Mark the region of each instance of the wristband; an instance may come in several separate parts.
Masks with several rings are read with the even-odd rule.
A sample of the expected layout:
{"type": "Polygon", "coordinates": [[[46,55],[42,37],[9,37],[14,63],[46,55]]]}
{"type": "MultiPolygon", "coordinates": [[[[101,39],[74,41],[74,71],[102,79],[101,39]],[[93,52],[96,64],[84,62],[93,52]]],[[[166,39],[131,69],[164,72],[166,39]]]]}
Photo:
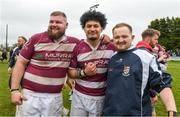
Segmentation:
{"type": "Polygon", "coordinates": [[[82,77],[86,77],[87,76],[84,70],[82,69],[81,68],[80,74],[82,77]]]}
{"type": "Polygon", "coordinates": [[[77,69],[77,77],[81,79],[82,79],[82,78],[87,76],[85,72],[83,72],[85,71],[81,69],[77,69]]]}
{"type": "Polygon", "coordinates": [[[173,111],[168,111],[168,117],[174,117],[178,116],[177,112],[173,111]]]}
{"type": "Polygon", "coordinates": [[[10,92],[17,91],[19,91],[19,89],[10,89],[10,92]]]}

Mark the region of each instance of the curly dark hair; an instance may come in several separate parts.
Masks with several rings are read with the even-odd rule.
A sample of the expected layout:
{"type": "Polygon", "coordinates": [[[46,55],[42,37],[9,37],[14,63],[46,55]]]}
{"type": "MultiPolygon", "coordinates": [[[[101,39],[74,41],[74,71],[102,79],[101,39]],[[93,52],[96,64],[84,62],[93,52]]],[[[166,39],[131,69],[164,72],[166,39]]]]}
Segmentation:
{"type": "Polygon", "coordinates": [[[100,12],[93,10],[95,11],[88,11],[83,14],[80,18],[80,23],[82,28],[86,27],[85,26],[86,22],[90,21],[90,20],[99,22],[102,28],[105,29],[107,22],[107,20],[104,14],[100,12]]]}

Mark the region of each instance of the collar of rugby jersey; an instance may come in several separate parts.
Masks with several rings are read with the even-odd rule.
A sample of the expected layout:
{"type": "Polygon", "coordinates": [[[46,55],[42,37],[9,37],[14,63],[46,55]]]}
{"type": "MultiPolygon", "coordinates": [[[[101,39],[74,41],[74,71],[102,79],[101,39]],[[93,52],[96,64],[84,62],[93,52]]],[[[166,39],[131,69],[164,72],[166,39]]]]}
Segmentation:
{"type": "Polygon", "coordinates": [[[97,50],[97,49],[99,46],[101,42],[99,41],[97,45],[95,46],[97,47],[94,47],[86,40],[83,41],[88,44],[88,45],[93,51],[97,50]]]}
{"type": "Polygon", "coordinates": [[[58,43],[63,42],[67,40],[67,36],[65,35],[64,35],[63,36],[56,40],[52,40],[56,43],[58,43]]]}

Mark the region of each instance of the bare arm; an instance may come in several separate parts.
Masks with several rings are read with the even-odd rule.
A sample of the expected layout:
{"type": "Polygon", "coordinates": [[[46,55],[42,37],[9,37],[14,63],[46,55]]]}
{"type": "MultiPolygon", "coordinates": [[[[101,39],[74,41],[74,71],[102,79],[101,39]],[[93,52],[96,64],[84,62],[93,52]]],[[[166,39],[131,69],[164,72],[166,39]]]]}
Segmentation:
{"type": "Polygon", "coordinates": [[[20,82],[22,78],[25,71],[25,68],[28,62],[29,61],[27,61],[20,57],[18,57],[17,61],[14,68],[12,75],[11,90],[15,90],[13,91],[11,91],[11,102],[17,105],[18,105],[22,104],[22,100],[25,100],[25,96],[24,98],[23,95],[17,90],[15,89],[19,89],[20,86],[20,82]]]}
{"type": "Polygon", "coordinates": [[[163,102],[165,106],[167,111],[172,111],[177,112],[176,106],[173,94],[171,89],[169,88],[164,88],[160,93],[160,97],[163,102]]]}
{"type": "Polygon", "coordinates": [[[25,61],[23,58],[19,57],[18,58],[14,68],[12,75],[12,85],[11,83],[12,89],[18,89],[20,85],[20,82],[22,78],[25,71],[25,68],[28,62],[29,61],[25,61]]]}
{"type": "Polygon", "coordinates": [[[77,74],[77,70],[75,69],[69,69],[68,72],[68,77],[73,79],[77,79],[78,75],[77,74]]]}

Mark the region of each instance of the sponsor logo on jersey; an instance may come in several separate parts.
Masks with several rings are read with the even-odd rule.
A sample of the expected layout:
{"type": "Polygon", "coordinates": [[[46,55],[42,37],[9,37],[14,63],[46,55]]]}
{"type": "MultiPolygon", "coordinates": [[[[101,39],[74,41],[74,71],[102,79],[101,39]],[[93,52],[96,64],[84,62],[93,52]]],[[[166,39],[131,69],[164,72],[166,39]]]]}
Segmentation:
{"type": "Polygon", "coordinates": [[[71,53],[45,53],[45,59],[47,60],[51,60],[60,61],[58,60],[64,61],[68,61],[68,63],[73,56],[71,53]]]}
{"type": "Polygon", "coordinates": [[[42,53],[36,53],[35,58],[38,59],[42,59],[43,58],[42,53]]]}

